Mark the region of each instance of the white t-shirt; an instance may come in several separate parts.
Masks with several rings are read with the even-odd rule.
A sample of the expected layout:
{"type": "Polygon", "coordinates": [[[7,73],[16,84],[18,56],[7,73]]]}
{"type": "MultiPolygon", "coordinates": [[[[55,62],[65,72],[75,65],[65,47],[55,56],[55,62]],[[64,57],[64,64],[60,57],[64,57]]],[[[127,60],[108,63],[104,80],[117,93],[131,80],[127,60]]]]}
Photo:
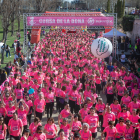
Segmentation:
{"type": "Polygon", "coordinates": [[[16,60],[18,57],[17,53],[16,55],[15,53],[14,59],[16,60]]]}
{"type": "Polygon", "coordinates": [[[121,54],[121,62],[125,62],[125,59],[126,57],[124,53],[122,56],[121,54]]]}

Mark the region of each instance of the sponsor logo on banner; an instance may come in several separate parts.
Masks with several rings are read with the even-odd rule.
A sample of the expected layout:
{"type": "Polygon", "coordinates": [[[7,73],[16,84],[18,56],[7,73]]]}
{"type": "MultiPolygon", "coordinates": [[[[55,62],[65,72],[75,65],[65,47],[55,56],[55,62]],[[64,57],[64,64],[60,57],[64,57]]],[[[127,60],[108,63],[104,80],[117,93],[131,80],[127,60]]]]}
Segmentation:
{"type": "Polygon", "coordinates": [[[93,25],[94,23],[94,19],[93,18],[89,18],[87,22],[89,23],[87,24],[93,25]]]}
{"type": "Polygon", "coordinates": [[[98,46],[96,50],[98,56],[99,55],[100,56],[107,52],[109,48],[109,44],[107,43],[105,39],[101,38],[103,39],[99,39],[98,44],[98,46]]]}

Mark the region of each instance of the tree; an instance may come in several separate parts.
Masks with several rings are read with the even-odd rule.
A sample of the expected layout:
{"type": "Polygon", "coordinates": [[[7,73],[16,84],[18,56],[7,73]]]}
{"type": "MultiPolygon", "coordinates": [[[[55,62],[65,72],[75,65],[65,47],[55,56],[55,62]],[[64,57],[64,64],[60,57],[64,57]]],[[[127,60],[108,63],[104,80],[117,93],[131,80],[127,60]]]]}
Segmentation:
{"type": "Polygon", "coordinates": [[[107,3],[107,13],[110,13],[110,0],[108,0],[107,3]]]}
{"type": "Polygon", "coordinates": [[[123,0],[122,4],[121,17],[125,16],[124,15],[125,9],[125,0],[123,0]]]}
{"type": "MultiPolygon", "coordinates": [[[[13,25],[13,23],[15,19],[17,17],[12,15],[17,13],[17,8],[18,2],[20,2],[20,0],[18,1],[16,0],[3,0],[3,1],[0,8],[1,16],[2,25],[3,31],[3,40],[5,45],[7,40],[7,35],[9,31],[9,27],[12,23],[13,25]]],[[[4,57],[1,61],[2,65],[4,61],[4,57]]]]}
{"type": "Polygon", "coordinates": [[[117,4],[115,4],[114,13],[117,13],[117,4]]]}
{"type": "Polygon", "coordinates": [[[118,18],[121,18],[122,8],[122,2],[123,1],[119,0],[117,2],[117,8],[118,18]]]}
{"type": "Polygon", "coordinates": [[[123,30],[126,31],[132,31],[133,27],[133,23],[135,19],[133,15],[126,15],[125,17],[124,15],[122,22],[123,30]]]}

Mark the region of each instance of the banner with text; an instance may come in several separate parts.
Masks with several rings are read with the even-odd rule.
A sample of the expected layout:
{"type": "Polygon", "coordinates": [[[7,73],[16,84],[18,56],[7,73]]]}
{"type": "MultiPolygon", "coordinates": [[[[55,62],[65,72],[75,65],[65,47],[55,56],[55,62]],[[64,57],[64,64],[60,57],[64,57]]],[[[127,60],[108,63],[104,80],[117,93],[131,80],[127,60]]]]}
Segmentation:
{"type": "Polygon", "coordinates": [[[114,26],[114,17],[74,17],[70,16],[72,17],[27,17],[27,26],[114,26]]]}

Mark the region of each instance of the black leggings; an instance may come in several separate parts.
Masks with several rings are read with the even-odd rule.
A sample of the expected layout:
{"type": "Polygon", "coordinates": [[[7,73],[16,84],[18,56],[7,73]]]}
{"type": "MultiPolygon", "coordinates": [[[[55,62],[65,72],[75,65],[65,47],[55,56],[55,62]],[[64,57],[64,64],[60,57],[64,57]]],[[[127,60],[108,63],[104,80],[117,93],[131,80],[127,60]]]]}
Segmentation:
{"type": "Polygon", "coordinates": [[[106,95],[107,97],[107,102],[109,105],[113,103],[114,95],[115,94],[108,94],[106,95]]]}
{"type": "Polygon", "coordinates": [[[76,104],[75,111],[75,112],[77,115],[80,109],[80,105],[76,104]]]}
{"type": "Polygon", "coordinates": [[[96,93],[99,94],[100,94],[101,88],[101,84],[95,84],[96,86],[96,93]]]}
{"type": "Polygon", "coordinates": [[[13,140],[20,140],[20,136],[14,136],[10,135],[10,139],[13,138],[15,139],[13,140]]]}
{"type": "Polygon", "coordinates": [[[28,127],[29,126],[25,125],[23,127],[23,134],[24,132],[28,127]]]}
{"type": "Polygon", "coordinates": [[[56,97],[56,108],[60,113],[60,106],[59,97],[56,97]]]}
{"type": "Polygon", "coordinates": [[[27,119],[29,123],[30,126],[31,123],[31,118],[32,114],[28,114],[27,117],[27,119]]]}
{"type": "Polygon", "coordinates": [[[69,100],[70,110],[73,115],[73,112],[75,112],[75,105],[76,107],[75,101],[69,100]]]}
{"type": "Polygon", "coordinates": [[[47,114],[47,118],[51,117],[52,115],[53,108],[54,106],[54,102],[49,102],[51,103],[46,103],[47,114]],[[49,115],[50,113],[50,117],[49,115]]]}
{"type": "Polygon", "coordinates": [[[118,98],[119,104],[121,102],[121,98],[124,96],[119,96],[118,94],[118,98]]]}
{"type": "Polygon", "coordinates": [[[37,117],[41,120],[42,120],[43,112],[41,113],[36,111],[36,117],[37,117]]]}
{"type": "Polygon", "coordinates": [[[100,112],[98,110],[97,113],[99,117],[99,122],[101,122],[101,130],[103,133],[103,115],[99,115],[100,112]]]}

